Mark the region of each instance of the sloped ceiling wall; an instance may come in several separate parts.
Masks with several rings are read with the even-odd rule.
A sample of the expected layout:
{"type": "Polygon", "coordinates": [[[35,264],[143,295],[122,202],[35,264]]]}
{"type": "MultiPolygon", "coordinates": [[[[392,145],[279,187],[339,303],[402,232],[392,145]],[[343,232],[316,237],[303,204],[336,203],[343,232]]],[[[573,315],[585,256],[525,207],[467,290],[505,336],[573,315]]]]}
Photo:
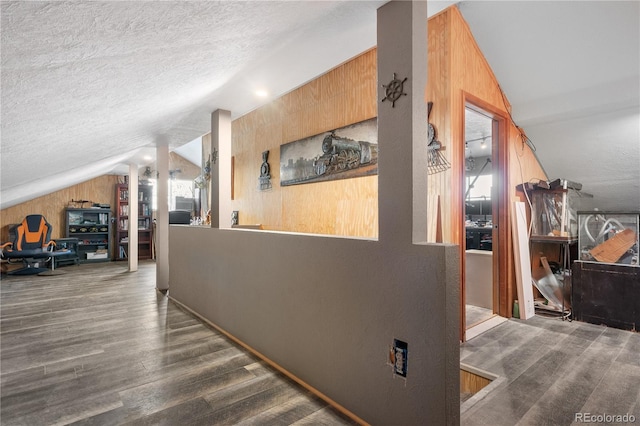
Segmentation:
{"type": "Polygon", "coordinates": [[[583,184],[583,191],[593,194],[594,198],[583,203],[585,208],[597,207],[603,210],[640,210],[640,1],[552,2],[521,1],[515,2],[467,2],[458,4],[463,15],[513,107],[513,119],[524,129],[536,148],[536,153],[550,179],[563,178],[583,184]]]}

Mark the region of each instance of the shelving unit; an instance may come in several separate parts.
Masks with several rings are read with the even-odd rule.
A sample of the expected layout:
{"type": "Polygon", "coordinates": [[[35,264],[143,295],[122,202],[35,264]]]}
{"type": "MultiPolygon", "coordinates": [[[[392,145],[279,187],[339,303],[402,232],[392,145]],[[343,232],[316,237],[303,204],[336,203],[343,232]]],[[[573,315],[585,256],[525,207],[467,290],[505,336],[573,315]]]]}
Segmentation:
{"type": "MultiPolygon", "coordinates": [[[[138,259],[151,259],[153,256],[153,248],[152,193],[153,189],[151,185],[138,185],[138,214],[137,218],[138,228],[138,259]]],[[[130,221],[129,212],[129,189],[127,184],[118,184],[116,190],[116,243],[115,260],[127,260],[129,251],[129,225],[130,221]]]]}
{"type": "Polygon", "coordinates": [[[66,208],[66,238],[77,238],[77,253],[79,262],[83,263],[88,262],[102,262],[111,260],[112,244],[111,213],[110,209],[98,208],[66,208]]]}
{"type": "MultiPolygon", "coordinates": [[[[555,276],[559,286],[560,294],[552,293],[560,302],[562,319],[572,319],[571,313],[572,301],[572,264],[576,259],[577,237],[558,237],[532,236],[530,240],[531,244],[536,244],[538,251],[537,255],[533,254],[533,248],[531,249],[533,258],[532,265],[536,267],[540,261],[541,256],[540,249],[545,246],[556,245],[555,250],[546,250],[545,257],[549,254],[551,255],[547,262],[556,262],[560,268],[559,274],[555,276]],[[552,254],[557,252],[557,257],[552,254]]],[[[543,308],[548,305],[538,305],[537,308],[542,309],[548,312],[548,310],[543,308]]],[[[545,298],[548,296],[543,294],[545,298]]]]}
{"type": "Polygon", "coordinates": [[[578,224],[576,208],[580,198],[579,190],[571,187],[581,188],[580,184],[558,180],[555,189],[538,189],[530,192],[532,207],[531,219],[532,221],[530,241],[532,245],[530,249],[532,258],[532,273],[537,288],[549,303],[537,304],[535,308],[550,313],[559,308],[562,319],[572,319],[572,263],[577,258],[578,224]],[[543,257],[547,262],[546,266],[542,261],[543,257]],[[551,266],[553,262],[556,266],[556,270],[551,266]]]}

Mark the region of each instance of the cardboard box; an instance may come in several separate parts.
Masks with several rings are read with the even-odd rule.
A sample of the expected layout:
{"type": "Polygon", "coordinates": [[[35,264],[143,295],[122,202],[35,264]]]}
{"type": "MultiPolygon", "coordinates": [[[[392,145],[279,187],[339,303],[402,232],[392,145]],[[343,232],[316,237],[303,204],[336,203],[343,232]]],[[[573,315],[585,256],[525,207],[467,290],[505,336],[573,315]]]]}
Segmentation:
{"type": "Polygon", "coordinates": [[[104,252],[105,253],[95,252],[88,252],[86,253],[87,259],[93,260],[94,259],[107,259],[108,257],[108,253],[104,252]]]}

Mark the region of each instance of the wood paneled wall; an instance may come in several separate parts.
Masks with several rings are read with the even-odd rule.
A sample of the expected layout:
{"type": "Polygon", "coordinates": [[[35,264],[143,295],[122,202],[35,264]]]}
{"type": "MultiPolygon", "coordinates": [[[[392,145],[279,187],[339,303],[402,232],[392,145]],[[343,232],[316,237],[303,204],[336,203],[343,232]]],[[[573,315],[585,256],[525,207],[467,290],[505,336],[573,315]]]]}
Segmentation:
{"type": "MultiPolygon", "coordinates": [[[[279,187],[279,145],[376,116],[376,50],[373,49],[275,101],[233,122],[234,189],[234,209],[239,211],[240,224],[261,224],[267,229],[340,235],[377,237],[377,177],[371,177],[284,187],[279,187]],[[261,192],[257,189],[261,155],[264,150],[269,150],[273,190],[261,192]]],[[[464,94],[468,93],[482,100],[508,117],[509,104],[457,7],[452,7],[429,19],[429,70],[426,100],[434,102],[430,121],[437,127],[438,139],[445,144],[444,154],[453,166],[446,172],[429,176],[429,240],[436,242],[436,235],[442,235],[442,241],[460,244],[463,238],[463,187],[453,178],[462,174],[464,145],[464,94]]],[[[520,133],[513,123],[509,123],[507,132],[509,201],[520,199],[514,188],[520,181],[546,177],[529,147],[523,144],[520,133]],[[517,158],[523,163],[521,172],[517,158]]]]}
{"type": "Polygon", "coordinates": [[[201,167],[192,163],[192,162],[179,155],[174,152],[169,152],[169,170],[176,170],[180,168],[181,172],[176,174],[176,179],[187,180],[193,180],[201,174],[201,167]]]}
{"type": "MultiPolygon", "coordinates": [[[[69,203],[73,200],[89,200],[94,203],[110,204],[113,208],[115,201],[115,186],[122,177],[115,175],[104,175],[85,182],[51,193],[0,211],[1,241],[8,241],[8,226],[22,221],[27,214],[43,214],[52,226],[52,238],[65,238],[65,207],[80,207],[69,203]]],[[[86,208],[92,204],[85,204],[86,208]]]]}
{"type": "MultiPolygon", "coordinates": [[[[193,163],[175,152],[169,152],[169,170],[180,170],[180,172],[175,174],[175,179],[186,180],[193,180],[201,174],[201,166],[193,163]]],[[[148,166],[152,171],[152,179],[156,179],[157,163],[155,162],[148,165],[148,166]]],[[[142,177],[147,165],[139,168],[139,176],[142,177]]]]}
{"type": "MultiPolygon", "coordinates": [[[[457,7],[453,6],[430,18],[428,26],[429,43],[427,100],[434,102],[430,120],[437,128],[439,140],[446,146],[444,153],[452,165],[448,171],[428,177],[430,216],[441,220],[429,220],[429,240],[436,242],[436,235],[442,234],[442,241],[462,245],[464,242],[464,206],[463,202],[464,186],[462,178],[464,170],[464,118],[465,98],[474,97],[508,119],[506,133],[506,185],[509,194],[505,197],[508,204],[519,199],[514,187],[519,183],[533,179],[547,179],[529,147],[523,143],[520,132],[509,118],[510,105],[503,93],[490,67],[476,43],[468,26],[462,17],[457,7]]],[[[503,247],[501,252],[507,256],[507,295],[501,295],[500,315],[511,316],[511,301],[515,292],[515,282],[511,233],[508,232],[507,247],[503,247]]],[[[510,221],[507,215],[506,223],[501,224],[502,229],[510,229],[510,221]]]]}
{"type": "Polygon", "coordinates": [[[371,176],[349,179],[281,187],[279,173],[280,145],[315,135],[377,116],[376,59],[376,50],[372,49],[274,101],[234,121],[232,125],[232,155],[234,159],[234,177],[233,210],[239,210],[239,224],[262,224],[265,229],[298,232],[365,237],[378,237],[378,217],[377,176],[371,176]],[[273,189],[266,191],[258,191],[258,179],[262,162],[262,152],[269,150],[269,160],[273,189]]]}
{"type": "MultiPolygon", "coordinates": [[[[113,214],[116,194],[115,188],[116,184],[124,182],[124,175],[104,175],[85,182],[36,198],[0,211],[0,242],[8,241],[8,231],[9,225],[22,222],[25,216],[31,214],[43,214],[52,226],[52,238],[64,238],[66,231],[65,207],[76,207],[75,203],[71,205],[71,200],[90,200],[85,204],[86,208],[93,203],[110,204],[113,214]]],[[[182,169],[181,173],[176,175],[178,179],[192,180],[201,174],[201,168],[195,165],[181,156],[171,152],[169,165],[170,169],[182,169]]],[[[141,167],[138,174],[142,177],[145,167],[141,167]]],[[[155,163],[150,165],[152,170],[156,170],[155,163]]]]}

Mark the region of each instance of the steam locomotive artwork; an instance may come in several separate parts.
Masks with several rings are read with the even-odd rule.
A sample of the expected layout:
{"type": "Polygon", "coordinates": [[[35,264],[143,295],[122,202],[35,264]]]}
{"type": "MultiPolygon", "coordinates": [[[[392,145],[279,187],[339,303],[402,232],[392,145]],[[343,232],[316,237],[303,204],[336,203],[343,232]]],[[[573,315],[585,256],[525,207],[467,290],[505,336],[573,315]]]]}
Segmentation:
{"type": "Polygon", "coordinates": [[[285,144],[280,147],[280,182],[281,186],[309,183],[316,181],[351,178],[377,174],[378,151],[377,136],[377,119],[375,118],[304,139],[285,144]]]}
{"type": "Polygon", "coordinates": [[[350,139],[336,136],[334,132],[324,137],[322,147],[323,154],[315,158],[313,164],[315,174],[319,176],[327,174],[340,172],[351,169],[354,169],[364,164],[376,163],[378,156],[377,144],[373,144],[365,141],[357,141],[350,139]]]}

